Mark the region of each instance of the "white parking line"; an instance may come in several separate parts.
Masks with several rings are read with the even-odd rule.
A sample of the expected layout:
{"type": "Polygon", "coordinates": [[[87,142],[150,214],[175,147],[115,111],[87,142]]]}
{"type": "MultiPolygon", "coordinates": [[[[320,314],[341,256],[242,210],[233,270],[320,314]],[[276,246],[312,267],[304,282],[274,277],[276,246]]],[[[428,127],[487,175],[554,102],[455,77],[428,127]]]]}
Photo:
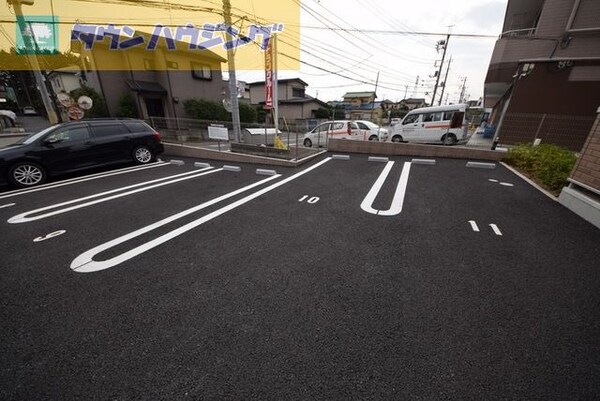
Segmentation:
{"type": "Polygon", "coordinates": [[[314,170],[332,159],[327,158],[322,161],[298,173],[217,210],[155,239],[105,261],[94,261],[93,257],[102,252],[149,232],[183,217],[198,211],[270,181],[280,177],[280,175],[272,176],[256,183],[240,189],[160,221],[91,249],[74,259],[70,266],[72,270],[81,273],[89,273],[104,270],[118,265],[152,249],[197,227],[240,206],[245,204],[314,170]]]}
{"type": "Polygon", "coordinates": [[[16,205],[15,203],[11,203],[9,204],[2,205],[1,204],[0,209],[8,208],[16,205]]]}
{"type": "Polygon", "coordinates": [[[43,219],[49,217],[105,202],[160,187],[200,177],[222,171],[222,169],[211,170],[207,169],[197,170],[176,175],[155,180],[145,182],[81,198],[41,208],[23,213],[15,216],[9,219],[7,223],[14,224],[19,224],[43,219]],[[161,183],[103,198],[62,209],[56,210],[52,212],[32,217],[27,216],[92,199],[135,188],[141,187],[145,185],[157,183],[161,183]]]}
{"type": "Polygon", "coordinates": [[[471,226],[473,231],[476,232],[480,232],[480,230],[476,222],[474,221],[469,221],[469,222],[471,226]]]}
{"type": "Polygon", "coordinates": [[[496,224],[491,224],[489,225],[497,236],[501,236],[503,235],[499,228],[498,228],[496,224]]]}
{"type": "Polygon", "coordinates": [[[113,176],[124,174],[160,167],[164,167],[169,165],[169,163],[163,162],[157,162],[149,165],[130,167],[117,170],[113,170],[109,172],[99,173],[94,174],[62,181],[57,183],[52,183],[38,186],[34,188],[29,188],[12,191],[0,195],[0,199],[3,199],[17,196],[46,190],[61,187],[98,179],[113,176]]]}
{"type": "Polygon", "coordinates": [[[508,187],[514,187],[514,184],[504,182],[500,182],[500,185],[508,187]]]}
{"type": "Polygon", "coordinates": [[[383,211],[374,209],[372,206],[375,200],[387,178],[395,162],[391,161],[386,164],[386,165],[381,174],[361,204],[361,208],[368,213],[383,216],[395,216],[401,213],[402,211],[405,194],[411,167],[411,162],[405,162],[392,202],[390,209],[383,211]]]}

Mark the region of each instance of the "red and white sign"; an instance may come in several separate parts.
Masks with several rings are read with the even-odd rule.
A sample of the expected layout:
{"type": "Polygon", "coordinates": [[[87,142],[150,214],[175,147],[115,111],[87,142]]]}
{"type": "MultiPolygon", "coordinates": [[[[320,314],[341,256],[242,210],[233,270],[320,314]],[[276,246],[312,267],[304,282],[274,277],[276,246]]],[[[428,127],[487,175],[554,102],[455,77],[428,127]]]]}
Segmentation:
{"type": "Polygon", "coordinates": [[[73,106],[69,108],[67,113],[70,120],[81,120],[84,116],[84,111],[82,110],[77,106],[73,106]]]}
{"type": "Polygon", "coordinates": [[[274,104],[273,99],[273,69],[274,65],[273,60],[273,49],[272,40],[270,40],[267,50],[265,54],[265,109],[273,109],[274,104]]]}

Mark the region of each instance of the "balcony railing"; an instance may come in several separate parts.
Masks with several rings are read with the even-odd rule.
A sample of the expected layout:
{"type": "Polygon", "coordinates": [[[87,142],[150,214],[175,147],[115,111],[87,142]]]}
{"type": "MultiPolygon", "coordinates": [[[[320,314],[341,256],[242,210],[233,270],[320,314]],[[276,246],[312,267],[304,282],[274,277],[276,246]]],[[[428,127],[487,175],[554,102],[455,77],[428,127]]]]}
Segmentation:
{"type": "Polygon", "coordinates": [[[499,38],[502,39],[506,38],[525,37],[529,37],[535,35],[536,30],[535,26],[534,28],[532,28],[513,30],[507,31],[502,33],[499,38]]]}

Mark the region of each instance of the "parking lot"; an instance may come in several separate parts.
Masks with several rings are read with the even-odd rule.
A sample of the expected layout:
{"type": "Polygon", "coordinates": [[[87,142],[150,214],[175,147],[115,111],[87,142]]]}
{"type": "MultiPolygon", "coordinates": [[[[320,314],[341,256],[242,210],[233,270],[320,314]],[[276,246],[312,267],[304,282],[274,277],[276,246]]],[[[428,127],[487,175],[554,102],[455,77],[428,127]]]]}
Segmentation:
{"type": "Polygon", "coordinates": [[[440,159],[429,165],[401,157],[370,161],[366,155],[353,155],[347,160],[328,154],[301,168],[288,169],[253,166],[193,165],[204,160],[184,160],[184,166],[164,162],[74,178],[35,189],[0,192],[1,318],[1,399],[501,399],[593,399],[600,393],[600,274],[600,232],[499,164],[493,169],[466,168],[467,160],[440,159]]]}

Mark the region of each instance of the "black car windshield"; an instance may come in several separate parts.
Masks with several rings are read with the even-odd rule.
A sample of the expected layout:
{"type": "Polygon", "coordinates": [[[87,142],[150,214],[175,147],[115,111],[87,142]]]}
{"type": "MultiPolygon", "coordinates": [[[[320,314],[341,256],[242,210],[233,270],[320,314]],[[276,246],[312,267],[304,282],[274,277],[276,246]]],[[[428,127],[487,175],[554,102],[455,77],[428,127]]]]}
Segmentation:
{"type": "Polygon", "coordinates": [[[23,138],[16,142],[15,145],[27,145],[33,143],[50,132],[56,128],[55,126],[51,126],[39,132],[23,138]]]}

